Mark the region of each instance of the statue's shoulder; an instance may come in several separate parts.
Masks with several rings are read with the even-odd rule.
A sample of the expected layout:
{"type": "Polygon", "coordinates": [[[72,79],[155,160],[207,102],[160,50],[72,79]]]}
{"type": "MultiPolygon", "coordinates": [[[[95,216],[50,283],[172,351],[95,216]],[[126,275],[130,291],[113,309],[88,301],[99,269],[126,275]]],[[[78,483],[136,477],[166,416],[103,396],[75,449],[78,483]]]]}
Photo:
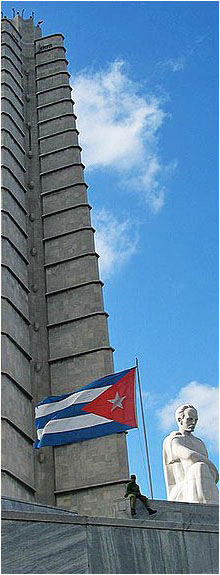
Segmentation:
{"type": "Polygon", "coordinates": [[[173,457],[172,446],[172,441],[176,438],[181,436],[181,433],[178,431],[173,431],[164,439],[163,446],[163,457],[165,466],[167,464],[174,463],[175,459],[174,455],[173,457]]]}
{"type": "Polygon", "coordinates": [[[192,437],[195,441],[196,439],[197,444],[201,445],[207,454],[207,449],[205,444],[202,439],[201,439],[193,434],[192,433],[192,437]]]}
{"type": "Polygon", "coordinates": [[[163,442],[164,447],[171,442],[174,438],[182,436],[180,435],[182,434],[178,431],[173,431],[167,436],[166,436],[163,442]]]}
{"type": "Polygon", "coordinates": [[[201,438],[198,437],[193,434],[192,433],[192,437],[201,442],[202,443],[204,443],[201,438]]]}

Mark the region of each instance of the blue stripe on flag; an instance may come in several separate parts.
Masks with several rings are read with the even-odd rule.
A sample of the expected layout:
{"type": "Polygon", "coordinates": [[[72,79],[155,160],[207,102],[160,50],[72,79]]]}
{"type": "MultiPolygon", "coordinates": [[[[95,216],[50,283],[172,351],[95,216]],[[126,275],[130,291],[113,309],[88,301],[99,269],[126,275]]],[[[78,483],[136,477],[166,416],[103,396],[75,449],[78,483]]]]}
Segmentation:
{"type": "Polygon", "coordinates": [[[106,423],[94,426],[81,429],[76,429],[73,431],[62,432],[56,433],[48,433],[44,435],[40,441],[36,439],[34,446],[35,448],[39,448],[45,446],[56,446],[83,441],[100,437],[106,435],[122,432],[128,429],[133,429],[130,426],[118,423],[114,421],[115,422],[106,423]]]}
{"type": "Polygon", "coordinates": [[[115,374],[110,374],[87,385],[77,389],[71,393],[65,394],[58,396],[51,396],[44,399],[40,402],[38,403],[36,407],[47,404],[60,401],[74,394],[88,389],[92,389],[96,388],[103,387],[110,384],[113,385],[116,383],[129,372],[133,368],[131,368],[120,372],[119,372],[115,374]]]}
{"type": "Polygon", "coordinates": [[[35,418],[35,425],[36,429],[40,429],[44,427],[48,421],[50,421],[56,419],[62,419],[75,416],[82,415],[86,415],[86,412],[82,410],[82,407],[89,403],[87,402],[83,402],[85,403],[80,403],[71,405],[66,408],[62,409],[41,417],[35,418]]]}
{"type": "Polygon", "coordinates": [[[114,373],[106,376],[91,383],[77,390],[80,391],[94,388],[98,387],[102,387],[107,385],[110,384],[110,379],[111,381],[111,385],[113,385],[116,383],[123,377],[133,369],[134,368],[130,368],[121,372],[119,372],[115,374],[114,373]]]}

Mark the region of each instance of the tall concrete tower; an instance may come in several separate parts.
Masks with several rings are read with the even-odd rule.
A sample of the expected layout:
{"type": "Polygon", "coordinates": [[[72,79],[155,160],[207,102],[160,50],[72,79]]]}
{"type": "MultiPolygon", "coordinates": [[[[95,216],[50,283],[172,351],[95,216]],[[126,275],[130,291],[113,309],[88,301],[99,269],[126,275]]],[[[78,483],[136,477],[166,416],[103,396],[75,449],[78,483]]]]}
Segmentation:
{"type": "Polygon", "coordinates": [[[34,431],[34,405],[46,396],[67,393],[93,380],[113,372],[112,348],[109,343],[107,316],[103,307],[102,284],[99,278],[97,254],[94,245],[94,230],[91,226],[89,206],[74,111],[62,33],[43,37],[39,25],[35,26],[32,18],[25,20],[18,14],[12,19],[2,18],[2,159],[3,163],[2,228],[3,245],[2,254],[2,331],[2,370],[3,374],[2,397],[2,463],[3,469],[2,494],[22,500],[40,502],[76,510],[82,514],[112,515],[112,501],[124,494],[124,485],[128,475],[126,439],[122,433],[80,443],[35,451],[33,447],[34,431]]]}

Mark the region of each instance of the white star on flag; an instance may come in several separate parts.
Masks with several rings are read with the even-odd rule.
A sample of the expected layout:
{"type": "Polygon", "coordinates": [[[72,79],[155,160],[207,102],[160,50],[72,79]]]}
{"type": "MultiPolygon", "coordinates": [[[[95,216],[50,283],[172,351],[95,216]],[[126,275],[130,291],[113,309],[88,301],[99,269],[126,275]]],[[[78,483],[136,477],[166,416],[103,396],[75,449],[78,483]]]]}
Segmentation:
{"type": "Polygon", "coordinates": [[[113,406],[111,410],[112,411],[118,407],[122,409],[123,409],[122,401],[123,403],[123,401],[126,397],[127,396],[120,397],[118,392],[116,392],[114,399],[111,400],[107,400],[113,404],[113,406]]]}

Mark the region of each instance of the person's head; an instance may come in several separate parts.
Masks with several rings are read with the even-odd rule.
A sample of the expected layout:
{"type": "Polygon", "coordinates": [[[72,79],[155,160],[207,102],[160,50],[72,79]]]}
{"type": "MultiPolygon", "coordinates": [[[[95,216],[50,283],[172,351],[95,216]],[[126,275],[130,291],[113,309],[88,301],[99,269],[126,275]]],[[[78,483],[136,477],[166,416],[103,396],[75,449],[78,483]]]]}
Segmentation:
{"type": "Polygon", "coordinates": [[[131,474],[131,481],[134,482],[136,481],[136,475],[135,474],[131,474]]]}
{"type": "Polygon", "coordinates": [[[178,407],[175,414],[176,420],[178,424],[179,430],[179,431],[183,431],[190,432],[194,431],[196,424],[198,420],[198,414],[196,409],[193,405],[187,404],[178,407]]]}

